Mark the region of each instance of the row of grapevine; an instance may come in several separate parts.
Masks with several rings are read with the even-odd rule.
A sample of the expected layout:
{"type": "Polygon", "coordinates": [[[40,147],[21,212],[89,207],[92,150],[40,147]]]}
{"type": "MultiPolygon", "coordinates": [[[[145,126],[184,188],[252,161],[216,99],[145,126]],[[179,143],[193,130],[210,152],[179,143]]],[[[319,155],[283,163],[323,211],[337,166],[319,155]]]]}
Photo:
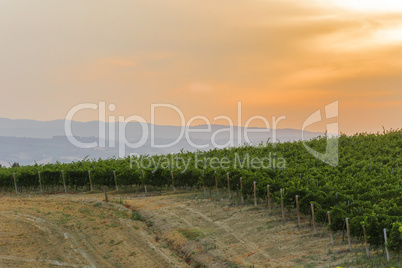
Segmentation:
{"type": "MultiPolygon", "coordinates": [[[[381,134],[357,134],[353,136],[341,135],[339,139],[339,164],[335,167],[325,164],[308,153],[301,141],[251,146],[216,149],[205,152],[183,152],[175,154],[119,159],[112,158],[103,160],[85,160],[69,163],[61,163],[4,168],[0,169],[0,188],[14,188],[14,175],[19,188],[39,188],[39,171],[41,178],[41,184],[45,186],[63,185],[62,169],[65,175],[65,184],[72,188],[88,186],[91,180],[93,185],[115,185],[113,171],[116,171],[116,181],[118,185],[150,185],[158,187],[172,186],[172,171],[174,175],[174,186],[205,187],[228,187],[227,175],[229,172],[229,183],[231,191],[240,191],[240,178],[243,178],[243,196],[248,197],[252,196],[253,182],[257,182],[257,194],[260,199],[267,196],[266,186],[270,185],[272,197],[279,198],[279,190],[284,189],[283,193],[285,206],[289,208],[295,208],[295,195],[299,196],[300,212],[308,214],[312,201],[315,207],[317,221],[325,222],[329,210],[332,221],[330,228],[334,231],[342,230],[345,218],[350,218],[351,236],[360,236],[362,224],[366,229],[369,243],[375,247],[383,244],[383,227],[390,231],[390,245],[393,250],[402,250],[402,166],[402,131],[395,130],[381,134]],[[268,165],[249,165],[252,159],[265,159],[268,165]]],[[[324,136],[308,141],[307,145],[317,151],[325,152],[327,140],[324,136]]]]}

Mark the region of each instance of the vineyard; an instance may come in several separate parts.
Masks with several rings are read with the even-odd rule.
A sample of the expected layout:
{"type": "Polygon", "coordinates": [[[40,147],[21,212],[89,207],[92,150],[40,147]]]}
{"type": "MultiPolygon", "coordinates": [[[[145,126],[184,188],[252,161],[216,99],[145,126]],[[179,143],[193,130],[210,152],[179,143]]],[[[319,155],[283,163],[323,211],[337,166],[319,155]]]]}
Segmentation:
{"type": "MultiPolygon", "coordinates": [[[[314,207],[316,222],[328,223],[328,211],[331,216],[330,228],[334,231],[343,231],[345,227],[345,219],[349,218],[350,232],[351,236],[360,237],[364,226],[368,242],[372,247],[384,247],[384,227],[388,237],[387,248],[398,253],[402,250],[402,166],[402,131],[398,130],[376,134],[357,134],[353,136],[340,135],[339,141],[339,164],[335,167],[326,164],[317,159],[308,152],[301,141],[239,147],[211,150],[207,152],[185,152],[160,156],[150,156],[128,157],[124,159],[85,160],[76,162],[26,166],[0,169],[0,186],[2,191],[31,192],[42,192],[43,188],[49,190],[66,186],[68,191],[99,189],[103,186],[114,187],[138,185],[170,189],[178,187],[221,189],[227,188],[234,193],[240,193],[246,201],[252,202],[254,193],[254,182],[256,182],[256,194],[259,200],[267,200],[267,185],[269,185],[270,197],[273,202],[280,203],[282,191],[284,206],[290,210],[296,208],[296,195],[301,213],[311,214],[311,203],[314,207]],[[246,164],[251,159],[263,159],[268,157],[270,168],[246,164]],[[225,165],[216,164],[217,159],[224,160],[225,165]],[[278,165],[281,159],[286,160],[278,165]]],[[[305,143],[318,152],[326,152],[327,137],[320,137],[305,143]]]]}

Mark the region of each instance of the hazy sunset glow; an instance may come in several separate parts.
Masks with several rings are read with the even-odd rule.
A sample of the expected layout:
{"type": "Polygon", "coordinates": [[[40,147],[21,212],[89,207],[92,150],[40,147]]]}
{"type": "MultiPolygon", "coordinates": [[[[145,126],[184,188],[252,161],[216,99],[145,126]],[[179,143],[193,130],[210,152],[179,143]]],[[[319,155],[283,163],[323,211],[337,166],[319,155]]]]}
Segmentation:
{"type": "Polygon", "coordinates": [[[342,7],[343,7],[359,11],[372,11],[376,12],[381,11],[387,11],[391,12],[396,11],[402,11],[402,3],[394,0],[385,0],[381,1],[371,0],[333,0],[334,3],[342,7]]]}
{"type": "MultiPolygon", "coordinates": [[[[188,1],[179,0],[165,1],[101,1],[97,0],[79,1],[8,1],[0,0],[0,83],[2,95],[0,102],[0,117],[45,120],[63,119],[72,107],[83,102],[97,103],[101,101],[115,104],[117,109],[109,115],[140,115],[149,120],[151,103],[170,103],[180,108],[187,118],[197,115],[204,115],[213,122],[214,116],[227,115],[236,121],[238,101],[242,102],[243,112],[242,125],[252,115],[261,115],[268,118],[284,115],[288,118],[279,124],[279,128],[301,128],[304,120],[315,111],[334,101],[339,100],[339,131],[346,133],[382,131],[382,125],[387,129],[401,127],[402,109],[402,2],[368,0],[364,1],[318,0],[188,1]]],[[[179,124],[178,118],[173,111],[160,111],[157,115],[157,124],[179,124]]],[[[74,119],[82,121],[98,120],[95,110],[78,113],[74,119]]],[[[325,123],[308,128],[313,131],[325,131],[325,123]]]]}

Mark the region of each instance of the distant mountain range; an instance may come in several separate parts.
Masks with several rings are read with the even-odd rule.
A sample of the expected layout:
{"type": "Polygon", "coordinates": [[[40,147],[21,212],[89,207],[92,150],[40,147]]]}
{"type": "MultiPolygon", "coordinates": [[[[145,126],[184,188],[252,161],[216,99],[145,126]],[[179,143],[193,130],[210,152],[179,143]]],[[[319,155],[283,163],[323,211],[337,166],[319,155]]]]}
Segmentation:
{"type": "MultiPolygon", "coordinates": [[[[16,162],[22,165],[37,163],[59,162],[69,162],[82,159],[87,156],[91,159],[98,158],[121,157],[123,150],[125,157],[131,153],[154,155],[155,154],[176,153],[182,151],[198,151],[194,145],[206,145],[201,150],[208,150],[216,147],[237,146],[250,142],[256,145],[262,143],[273,142],[273,129],[234,127],[230,130],[228,126],[220,125],[211,125],[209,132],[206,125],[190,127],[192,131],[186,136],[182,131],[189,129],[178,126],[170,126],[143,124],[132,122],[127,124],[124,131],[119,132],[120,123],[105,123],[96,121],[86,122],[68,121],[71,125],[71,136],[66,135],[65,128],[65,120],[46,121],[24,120],[16,120],[0,118],[0,164],[5,165],[16,162]],[[79,142],[83,144],[98,143],[92,148],[80,148],[73,144],[70,140],[79,142]],[[164,148],[158,148],[151,143],[152,138],[155,145],[166,145],[176,141],[174,145],[164,148]],[[140,148],[129,148],[126,143],[141,143],[140,148]],[[245,131],[249,132],[247,141],[244,135],[245,131]],[[184,134],[180,139],[180,133],[184,134]]],[[[280,142],[302,140],[302,131],[294,129],[276,129],[276,137],[280,142]]],[[[320,132],[310,132],[304,131],[304,139],[306,140],[325,134],[320,132]]]]}

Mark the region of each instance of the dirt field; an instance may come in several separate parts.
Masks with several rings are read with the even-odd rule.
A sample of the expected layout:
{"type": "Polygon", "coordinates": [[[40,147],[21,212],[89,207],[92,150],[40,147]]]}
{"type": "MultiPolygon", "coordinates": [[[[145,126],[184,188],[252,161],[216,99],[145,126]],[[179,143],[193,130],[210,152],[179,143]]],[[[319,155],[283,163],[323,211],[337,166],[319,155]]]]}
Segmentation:
{"type": "Polygon", "coordinates": [[[329,234],[326,227],[318,227],[318,234],[315,235],[307,217],[302,216],[302,225],[299,229],[293,211],[286,221],[282,221],[280,207],[275,207],[270,214],[263,203],[256,208],[252,205],[240,205],[237,199],[231,202],[223,197],[200,193],[169,193],[145,197],[143,193],[133,193],[129,194],[109,193],[109,203],[104,202],[103,193],[32,196],[0,196],[0,267],[175,267],[196,266],[219,267],[248,267],[253,265],[257,267],[335,267],[351,261],[362,252],[349,253],[347,242],[343,242],[340,234],[335,236],[335,247],[330,244],[329,234]]]}

